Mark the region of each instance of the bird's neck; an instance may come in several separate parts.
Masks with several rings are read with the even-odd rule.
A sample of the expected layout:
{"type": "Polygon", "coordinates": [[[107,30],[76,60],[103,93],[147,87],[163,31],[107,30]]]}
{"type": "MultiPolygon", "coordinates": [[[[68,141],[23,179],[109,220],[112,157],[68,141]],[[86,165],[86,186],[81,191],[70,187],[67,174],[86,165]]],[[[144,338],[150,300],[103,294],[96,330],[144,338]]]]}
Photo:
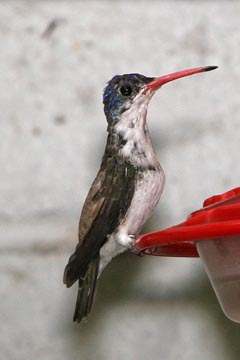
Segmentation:
{"type": "Polygon", "coordinates": [[[146,122],[146,110],[138,113],[133,117],[131,113],[121,117],[117,123],[112,127],[107,128],[109,132],[106,147],[106,152],[112,155],[119,156],[129,161],[135,166],[139,168],[149,168],[158,166],[158,163],[155,152],[152,145],[148,128],[146,122]]]}

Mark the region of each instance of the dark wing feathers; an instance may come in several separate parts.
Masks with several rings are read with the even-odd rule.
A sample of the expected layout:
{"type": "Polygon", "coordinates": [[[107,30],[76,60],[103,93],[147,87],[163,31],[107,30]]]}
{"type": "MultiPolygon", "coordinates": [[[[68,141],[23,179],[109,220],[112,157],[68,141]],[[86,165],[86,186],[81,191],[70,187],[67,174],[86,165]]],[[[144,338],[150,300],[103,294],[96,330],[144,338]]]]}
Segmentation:
{"type": "Polygon", "coordinates": [[[133,165],[121,158],[111,157],[103,159],[101,168],[89,192],[82,211],[79,227],[79,242],[74,253],[70,258],[65,270],[64,278],[64,282],[69,288],[78,278],[84,278],[89,262],[98,254],[101,247],[107,239],[107,236],[115,230],[125,215],[130,205],[133,196],[136,177],[136,170],[133,165]]]}

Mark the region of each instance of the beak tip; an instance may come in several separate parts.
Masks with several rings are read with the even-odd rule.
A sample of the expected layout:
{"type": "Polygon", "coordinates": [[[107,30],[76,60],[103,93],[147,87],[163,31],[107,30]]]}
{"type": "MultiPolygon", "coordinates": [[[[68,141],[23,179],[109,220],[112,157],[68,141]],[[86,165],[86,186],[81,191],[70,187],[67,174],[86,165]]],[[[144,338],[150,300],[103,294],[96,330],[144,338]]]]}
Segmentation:
{"type": "Polygon", "coordinates": [[[214,70],[218,68],[218,66],[207,66],[203,68],[203,72],[204,70],[205,72],[214,70]]]}

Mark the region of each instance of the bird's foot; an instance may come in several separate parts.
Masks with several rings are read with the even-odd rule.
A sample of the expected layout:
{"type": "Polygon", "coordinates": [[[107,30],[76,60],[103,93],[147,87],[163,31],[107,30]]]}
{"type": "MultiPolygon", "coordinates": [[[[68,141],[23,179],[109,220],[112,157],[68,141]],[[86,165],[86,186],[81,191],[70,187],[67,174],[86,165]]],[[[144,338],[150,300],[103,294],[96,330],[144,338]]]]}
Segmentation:
{"type": "Polygon", "coordinates": [[[138,255],[139,255],[139,251],[137,250],[136,249],[134,245],[136,240],[136,236],[131,234],[130,235],[125,233],[124,236],[122,233],[118,233],[116,237],[115,238],[119,244],[120,245],[130,252],[135,254],[138,255]]]}
{"type": "Polygon", "coordinates": [[[132,239],[131,240],[131,245],[133,246],[134,243],[136,239],[136,236],[134,235],[128,235],[128,238],[132,239]]]}
{"type": "Polygon", "coordinates": [[[140,251],[136,249],[134,245],[136,240],[136,236],[134,235],[129,235],[129,238],[133,239],[132,240],[130,248],[129,246],[129,251],[133,254],[140,256],[144,256],[143,255],[140,251]]]}

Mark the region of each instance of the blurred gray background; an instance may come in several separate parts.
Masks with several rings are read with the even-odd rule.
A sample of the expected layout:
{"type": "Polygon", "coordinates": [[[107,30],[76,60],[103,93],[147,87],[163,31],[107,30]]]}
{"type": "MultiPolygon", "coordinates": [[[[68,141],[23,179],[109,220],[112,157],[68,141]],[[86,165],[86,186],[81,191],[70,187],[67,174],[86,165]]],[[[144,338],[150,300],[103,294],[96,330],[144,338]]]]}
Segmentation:
{"type": "Polygon", "coordinates": [[[0,152],[0,265],[1,285],[0,290],[1,358],[7,360],[29,360],[35,358],[51,360],[133,359],[196,360],[238,360],[240,352],[240,325],[233,323],[223,315],[199,259],[151,258],[139,258],[133,255],[124,255],[114,260],[101,277],[94,307],[88,322],[79,326],[71,323],[77,288],[66,289],[62,283],[62,273],[67,260],[76,245],[79,214],[89,187],[98,169],[106,137],[106,123],[103,112],[102,91],[107,81],[115,74],[134,72],[155,76],[190,67],[218,64],[219,70],[186,78],[167,85],[156,94],[149,107],[148,122],[157,153],[166,174],[165,190],[159,205],[144,231],[160,229],[184,220],[190,212],[200,207],[205,198],[239,186],[240,90],[240,3],[236,1],[15,1],[2,1],[0,3],[0,107],[1,111],[0,152]]]}

